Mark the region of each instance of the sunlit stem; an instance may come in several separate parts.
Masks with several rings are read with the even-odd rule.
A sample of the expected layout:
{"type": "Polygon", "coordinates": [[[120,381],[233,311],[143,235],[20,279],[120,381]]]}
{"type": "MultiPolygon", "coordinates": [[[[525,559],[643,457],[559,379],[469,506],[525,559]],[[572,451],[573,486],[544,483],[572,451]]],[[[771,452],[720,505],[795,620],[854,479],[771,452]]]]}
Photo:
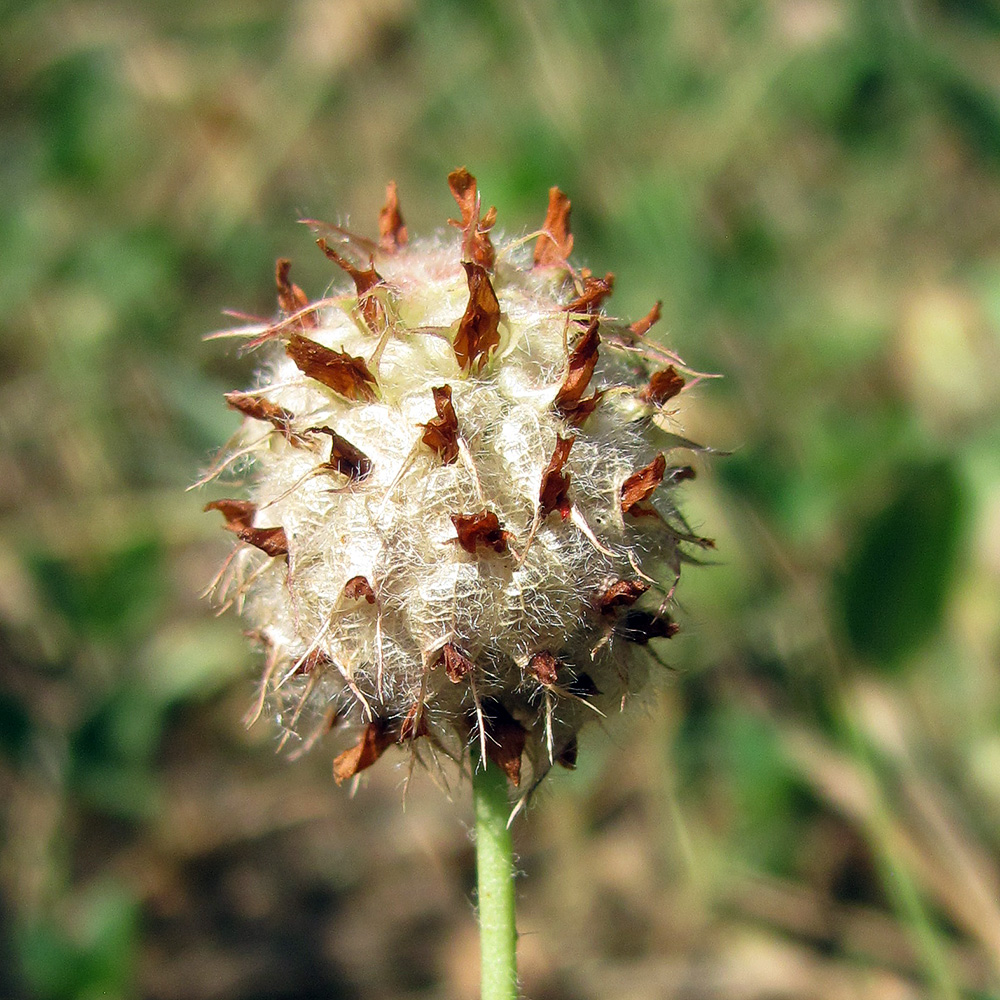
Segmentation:
{"type": "Polygon", "coordinates": [[[498,766],[488,761],[478,761],[473,766],[473,787],[481,960],[481,1000],[517,1000],[515,897],[512,836],[507,826],[509,810],[506,776],[498,766]]]}

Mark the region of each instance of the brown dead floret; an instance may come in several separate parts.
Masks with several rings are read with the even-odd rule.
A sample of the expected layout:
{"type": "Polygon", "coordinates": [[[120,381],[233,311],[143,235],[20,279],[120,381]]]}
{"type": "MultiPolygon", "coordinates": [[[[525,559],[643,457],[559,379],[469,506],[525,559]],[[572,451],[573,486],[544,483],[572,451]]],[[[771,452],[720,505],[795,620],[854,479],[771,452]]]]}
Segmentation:
{"type": "Polygon", "coordinates": [[[563,438],[557,435],[557,442],[553,455],[542,475],[539,497],[539,516],[543,519],[554,511],[558,511],[564,520],[570,515],[572,505],[568,497],[570,475],[562,471],[576,437],[563,438]]]}
{"type": "Polygon", "coordinates": [[[548,686],[555,684],[557,680],[559,661],[551,652],[543,651],[534,654],[528,664],[528,672],[541,684],[548,686]]]}
{"type": "Polygon", "coordinates": [[[600,341],[598,319],[591,320],[586,330],[569,354],[567,372],[564,381],[555,398],[554,403],[556,410],[563,414],[573,426],[579,426],[595,408],[603,393],[599,390],[587,399],[582,398],[596,368],[600,341]]]}
{"type": "Polygon", "coordinates": [[[319,238],[316,242],[325,255],[345,271],[354,281],[358,298],[358,306],[367,325],[373,333],[381,334],[384,330],[387,322],[384,305],[374,293],[374,289],[383,284],[383,280],[374,267],[374,263],[370,262],[369,268],[363,270],[356,267],[348,260],[327,244],[325,238],[319,238]]]}
{"type": "Polygon", "coordinates": [[[291,429],[295,416],[291,411],[260,396],[250,393],[234,391],[225,394],[225,398],[229,406],[248,417],[269,423],[284,436],[289,443],[296,447],[302,447],[305,440],[301,435],[291,429]]]}
{"type": "Polygon", "coordinates": [[[648,331],[661,317],[661,311],[662,301],[657,301],[647,315],[629,325],[629,329],[634,336],[640,337],[645,335],[648,331]]]}
{"type": "Polygon", "coordinates": [[[566,312],[575,313],[584,313],[591,316],[598,312],[604,300],[612,294],[614,283],[614,273],[608,272],[603,279],[595,276],[585,269],[581,273],[583,281],[583,288],[581,294],[563,307],[566,312]]]}
{"type": "Polygon", "coordinates": [[[461,648],[452,643],[445,643],[442,648],[438,663],[443,663],[446,674],[452,683],[459,683],[474,670],[474,662],[461,648]]]}
{"type": "Polygon", "coordinates": [[[348,580],[344,587],[344,596],[350,600],[359,600],[364,599],[368,604],[376,604],[376,596],[371,584],[365,576],[361,575],[357,575],[348,580]]]}
{"type": "Polygon", "coordinates": [[[257,510],[256,505],[248,501],[233,499],[221,499],[207,503],[203,510],[219,510],[226,520],[226,529],[236,534],[241,541],[256,547],[270,556],[276,557],[288,554],[288,544],[284,529],[280,527],[262,528],[253,527],[252,523],[257,510]]]}
{"type": "Polygon", "coordinates": [[[470,297],[465,312],[460,321],[453,345],[456,356],[463,370],[468,371],[474,368],[481,372],[491,351],[500,344],[499,329],[500,312],[499,303],[485,267],[473,262],[462,262],[467,274],[470,297]]]}
{"type": "Polygon", "coordinates": [[[448,176],[448,184],[460,210],[461,220],[449,220],[449,223],[460,228],[463,234],[462,247],[463,261],[472,261],[487,270],[492,270],[495,262],[495,251],[488,233],[496,221],[496,209],[492,206],[485,217],[480,218],[481,205],[476,179],[463,167],[451,172],[448,176]]]}
{"type": "MultiPolygon", "coordinates": [[[[276,260],[276,281],[279,306],[286,315],[292,315],[308,308],[310,304],[305,292],[298,286],[290,281],[289,276],[291,261],[284,258],[276,260]]],[[[298,318],[297,323],[301,328],[315,328],[318,324],[318,320],[312,311],[305,313],[298,318]]]]}
{"type": "Polygon", "coordinates": [[[639,578],[618,580],[611,584],[600,596],[598,600],[598,608],[602,614],[608,614],[614,612],[618,607],[633,605],[649,588],[650,584],[639,578]]]}
{"type": "Polygon", "coordinates": [[[665,614],[656,613],[641,609],[631,609],[614,625],[613,632],[619,637],[631,643],[645,645],[653,638],[672,638],[680,628],[665,614]]]}
{"type": "Polygon", "coordinates": [[[683,389],[685,382],[684,378],[677,373],[675,366],[671,365],[653,373],[649,383],[639,392],[639,398],[643,401],[658,406],[662,405],[678,394],[683,389]]]}
{"type": "Polygon", "coordinates": [[[373,402],[376,397],[374,390],[376,382],[363,359],[330,349],[297,333],[292,333],[286,346],[286,352],[300,370],[306,375],[349,399],[356,401],[373,402]]]}
{"type": "Polygon", "coordinates": [[[389,181],[386,190],[386,201],[379,213],[378,223],[379,233],[379,246],[386,253],[394,253],[408,242],[408,233],[399,206],[396,181],[389,181]]]}
{"type": "Polygon", "coordinates": [[[484,699],[482,707],[486,734],[486,752],[490,760],[502,769],[511,783],[516,787],[520,784],[521,760],[527,737],[527,732],[510,714],[499,701],[492,699],[484,699]]]}
{"type": "Polygon", "coordinates": [[[488,509],[474,514],[452,514],[451,519],[458,535],[457,540],[461,547],[471,554],[475,554],[477,545],[482,545],[500,554],[507,553],[509,546],[510,532],[503,529],[496,514],[488,509]]]}
{"type": "Polygon", "coordinates": [[[553,186],[549,192],[549,202],[542,233],[536,242],[534,253],[534,267],[539,268],[564,266],[573,248],[573,239],[569,224],[571,205],[570,199],[557,187],[553,186]]]}
{"type": "Polygon", "coordinates": [[[328,426],[310,427],[311,432],[330,436],[331,442],[330,458],[325,464],[328,468],[341,474],[355,482],[368,476],[372,468],[372,462],[364,453],[344,437],[328,426]]]}
{"type": "Polygon", "coordinates": [[[453,463],[459,455],[458,426],[457,416],[452,403],[452,390],[449,384],[438,387],[431,387],[437,415],[425,424],[421,441],[439,455],[443,464],[447,465],[453,463]]]}
{"type": "Polygon", "coordinates": [[[659,486],[664,477],[666,466],[665,456],[660,452],[653,461],[628,477],[624,482],[621,489],[621,509],[624,514],[638,514],[637,505],[648,499],[659,486]]]}
{"type": "Polygon", "coordinates": [[[373,765],[389,747],[427,734],[426,724],[423,718],[414,726],[415,710],[411,710],[404,720],[396,722],[375,719],[365,727],[357,744],[337,756],[333,763],[334,780],[338,785],[373,765]]]}

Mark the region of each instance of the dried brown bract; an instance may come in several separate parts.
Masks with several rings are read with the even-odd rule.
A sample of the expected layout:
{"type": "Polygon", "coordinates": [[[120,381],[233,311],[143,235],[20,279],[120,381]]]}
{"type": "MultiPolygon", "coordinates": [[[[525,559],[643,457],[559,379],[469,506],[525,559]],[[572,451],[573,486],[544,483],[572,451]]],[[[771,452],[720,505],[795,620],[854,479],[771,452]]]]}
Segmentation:
{"type": "Polygon", "coordinates": [[[650,584],[639,578],[633,579],[622,579],[614,582],[601,594],[598,600],[598,606],[601,613],[606,614],[612,613],[619,607],[633,605],[649,588],[650,584]]]}
{"type": "Polygon", "coordinates": [[[330,349],[297,333],[293,333],[286,346],[286,352],[302,373],[350,400],[372,402],[376,397],[374,389],[376,382],[363,359],[330,349]]]}
{"type": "Polygon", "coordinates": [[[378,223],[379,233],[379,245],[384,252],[392,254],[408,243],[408,233],[399,206],[397,187],[395,181],[389,181],[386,190],[386,201],[379,213],[378,223]]]}
{"type": "Polygon", "coordinates": [[[463,369],[481,371],[491,353],[500,343],[499,330],[500,312],[499,303],[486,269],[477,263],[462,262],[467,274],[469,290],[469,301],[464,314],[460,321],[454,341],[454,352],[463,369]]]}
{"type": "Polygon", "coordinates": [[[374,289],[384,283],[371,262],[368,269],[362,270],[358,268],[328,245],[325,239],[319,238],[317,244],[327,257],[344,270],[354,281],[358,297],[358,306],[367,325],[373,333],[380,334],[384,331],[387,322],[384,306],[374,293],[374,289]]]}
{"type": "Polygon", "coordinates": [[[471,658],[454,643],[445,643],[441,651],[441,655],[438,662],[443,663],[446,674],[452,683],[458,683],[473,672],[475,665],[471,658]]]}
{"type": "Polygon", "coordinates": [[[558,511],[564,520],[570,515],[571,505],[568,496],[570,475],[562,471],[576,437],[563,438],[557,435],[557,443],[552,457],[542,476],[539,498],[539,516],[543,519],[554,511],[558,511]]]}
{"type": "Polygon", "coordinates": [[[575,426],[579,426],[594,409],[601,398],[602,393],[597,391],[587,399],[582,398],[597,365],[600,340],[599,331],[599,322],[595,319],[588,326],[584,334],[570,352],[566,377],[555,398],[554,403],[556,410],[562,414],[575,426]]]}
{"type": "Polygon", "coordinates": [[[554,186],[549,190],[549,203],[542,234],[538,237],[534,251],[534,264],[535,268],[556,267],[564,267],[573,247],[573,237],[570,231],[570,217],[571,201],[559,188],[554,186]]]}
{"type": "MultiPolygon", "coordinates": [[[[291,261],[283,258],[276,261],[276,281],[279,306],[284,313],[290,316],[308,308],[310,304],[305,292],[298,286],[291,282],[289,277],[291,261]]],[[[297,323],[302,328],[315,328],[318,322],[314,313],[310,311],[302,314],[298,319],[297,323]]]]}
{"type": "Polygon", "coordinates": [[[490,760],[502,769],[511,783],[516,787],[520,784],[521,768],[521,760],[527,737],[526,731],[510,714],[500,702],[491,699],[483,704],[486,733],[486,750],[490,760]]]}
{"type": "Polygon", "coordinates": [[[478,545],[482,545],[500,554],[508,552],[509,532],[503,529],[496,514],[488,509],[476,514],[452,514],[451,518],[458,536],[457,540],[460,546],[471,554],[475,554],[478,545]]]}
{"type": "Polygon", "coordinates": [[[641,337],[645,335],[648,331],[661,317],[661,311],[662,301],[657,301],[648,314],[641,319],[630,324],[629,329],[634,336],[641,337]]]}
{"type": "Polygon", "coordinates": [[[350,600],[364,600],[370,604],[376,604],[376,596],[370,583],[366,577],[362,575],[357,575],[348,580],[344,587],[344,596],[350,600]]]}
{"type": "Polygon", "coordinates": [[[236,534],[240,540],[257,548],[273,557],[288,554],[288,542],[282,527],[258,528],[251,526],[256,512],[256,505],[246,501],[226,499],[209,502],[205,506],[205,510],[219,510],[226,519],[226,528],[236,534]]]}
{"type": "Polygon", "coordinates": [[[678,632],[678,626],[664,614],[658,614],[640,609],[631,609],[615,625],[613,629],[615,635],[633,644],[644,645],[654,638],[671,638],[678,632]]]}
{"type": "Polygon", "coordinates": [[[452,390],[450,384],[431,388],[437,415],[425,424],[421,441],[437,453],[445,465],[451,464],[457,459],[459,452],[457,416],[452,403],[452,390]]]}
{"type": "Polygon", "coordinates": [[[463,167],[452,172],[448,177],[449,186],[458,205],[462,217],[460,221],[449,220],[450,223],[459,227],[463,235],[463,259],[473,262],[487,270],[492,270],[495,262],[495,251],[488,233],[496,222],[496,207],[491,207],[484,218],[480,218],[481,205],[476,179],[463,167]]]}
{"type": "Polygon", "coordinates": [[[289,410],[255,394],[236,391],[224,394],[229,406],[248,417],[270,423],[292,446],[301,447],[305,440],[303,435],[292,430],[292,424],[296,416],[289,410]]]}
{"type": "Polygon", "coordinates": [[[654,372],[649,382],[639,394],[639,398],[643,401],[657,406],[661,406],[679,393],[683,388],[685,384],[683,377],[678,374],[674,366],[670,365],[666,368],[654,372]]]}
{"type": "Polygon", "coordinates": [[[363,730],[359,742],[353,747],[336,756],[333,765],[334,780],[338,785],[376,763],[386,750],[394,744],[400,744],[428,733],[422,719],[415,732],[413,728],[413,717],[415,713],[411,713],[399,724],[394,726],[387,722],[379,720],[371,721],[363,730]]]}
{"type": "Polygon", "coordinates": [[[586,270],[582,272],[583,282],[583,290],[579,296],[563,307],[565,311],[572,313],[584,313],[591,317],[598,313],[604,300],[612,294],[614,283],[614,273],[608,272],[603,279],[596,277],[586,270]]]}
{"type": "Polygon", "coordinates": [[[559,662],[551,652],[543,651],[534,654],[531,658],[528,665],[528,672],[541,684],[545,686],[554,685],[557,681],[559,662]]]}
{"type": "Polygon", "coordinates": [[[621,509],[624,514],[635,514],[637,505],[648,499],[655,491],[663,480],[666,468],[665,456],[660,452],[653,461],[628,477],[624,482],[621,489],[621,509]]]}
{"type": "Polygon", "coordinates": [[[326,426],[320,426],[309,429],[315,433],[319,433],[330,436],[331,442],[330,458],[326,464],[329,468],[355,481],[363,479],[371,472],[372,464],[370,459],[358,448],[331,428],[326,426]]]}

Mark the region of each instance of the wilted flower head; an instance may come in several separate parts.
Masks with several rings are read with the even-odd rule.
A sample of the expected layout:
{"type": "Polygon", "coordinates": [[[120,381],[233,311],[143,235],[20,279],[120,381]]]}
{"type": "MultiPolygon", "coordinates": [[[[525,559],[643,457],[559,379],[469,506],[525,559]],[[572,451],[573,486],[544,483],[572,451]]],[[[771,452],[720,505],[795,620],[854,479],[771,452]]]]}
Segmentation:
{"type": "Polygon", "coordinates": [[[619,706],[645,682],[653,658],[648,645],[677,631],[667,612],[687,547],[712,544],[692,534],[674,505],[674,486],[694,473],[670,456],[694,445],[671,430],[670,402],[692,379],[679,360],[644,339],[660,307],[629,326],[602,311],[614,281],[571,266],[570,201],[553,187],[543,229],[528,240],[493,241],[494,208],[482,217],[476,181],[462,168],[447,178],[461,214],[454,234],[410,242],[390,183],[376,243],[316,222],[320,248],[354,286],[313,302],[289,279],[289,261],[276,264],[280,319],[236,330],[268,356],[254,388],[225,397],[247,419],[210,476],[246,469],[249,498],[211,501],[240,541],[217,580],[217,593],[238,604],[267,655],[259,704],[276,703],[281,726],[307,746],[326,731],[343,731],[346,747],[333,762],[337,782],[356,775],[396,743],[418,760],[437,754],[459,759],[474,742],[518,784],[526,760],[536,781],[554,762],[573,767],[581,724],[619,706]]]}

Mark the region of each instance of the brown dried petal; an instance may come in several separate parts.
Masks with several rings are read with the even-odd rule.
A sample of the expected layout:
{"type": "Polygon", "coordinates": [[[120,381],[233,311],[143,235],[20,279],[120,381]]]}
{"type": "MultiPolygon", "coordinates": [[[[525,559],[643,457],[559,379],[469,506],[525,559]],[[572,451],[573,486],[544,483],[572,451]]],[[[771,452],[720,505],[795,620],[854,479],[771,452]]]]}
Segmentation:
{"type": "Polygon", "coordinates": [[[564,520],[569,516],[572,506],[568,498],[568,491],[570,480],[570,474],[562,471],[576,437],[563,438],[557,435],[557,443],[552,457],[542,475],[539,497],[540,517],[543,519],[557,509],[564,520]]]}
{"type": "MultiPolygon", "coordinates": [[[[276,282],[278,293],[278,300],[281,310],[288,315],[294,314],[305,308],[310,304],[308,298],[302,289],[290,281],[289,275],[291,263],[289,259],[277,259],[276,266],[276,282]]],[[[299,318],[298,325],[303,328],[314,328],[319,324],[314,314],[310,311],[299,318]]]]}
{"type": "Polygon", "coordinates": [[[500,339],[498,330],[500,317],[499,303],[485,268],[476,263],[462,262],[467,274],[470,297],[465,313],[460,321],[453,345],[456,356],[463,370],[470,371],[473,367],[481,371],[491,351],[499,345],[500,339]]]}
{"type": "Polygon", "coordinates": [[[254,394],[234,391],[224,395],[229,406],[248,417],[270,423],[274,428],[281,432],[288,442],[297,447],[301,447],[304,441],[301,435],[291,430],[291,425],[295,418],[294,414],[286,408],[254,394]]]}
{"type": "Polygon", "coordinates": [[[565,415],[571,414],[587,401],[581,399],[588,385],[596,367],[600,341],[598,320],[594,319],[587,328],[584,334],[570,352],[566,377],[555,398],[554,403],[556,409],[565,415]]]}
{"type": "Polygon", "coordinates": [[[506,710],[499,702],[488,700],[483,704],[486,730],[486,744],[487,754],[491,761],[502,769],[512,784],[516,787],[520,784],[521,758],[524,748],[527,734],[525,730],[506,710]]]}
{"type": "Polygon", "coordinates": [[[452,514],[451,519],[457,531],[459,544],[470,554],[475,554],[477,544],[482,544],[500,554],[507,553],[510,533],[502,528],[496,514],[491,511],[485,510],[476,514],[452,514]]]}
{"type": "Polygon", "coordinates": [[[638,337],[645,335],[648,331],[661,317],[661,311],[662,301],[657,301],[647,315],[641,319],[632,323],[629,328],[632,334],[638,337]]]}
{"type": "Polygon", "coordinates": [[[379,213],[378,223],[381,249],[390,254],[395,252],[408,242],[408,233],[399,208],[397,189],[395,181],[390,181],[386,189],[386,201],[379,213]]]}
{"type": "Polygon", "coordinates": [[[372,587],[366,577],[362,575],[357,575],[348,580],[344,587],[344,596],[350,600],[359,600],[364,599],[368,604],[376,604],[376,597],[372,587]]]}
{"type": "Polygon", "coordinates": [[[670,638],[678,632],[679,628],[668,616],[639,609],[634,609],[627,612],[614,626],[614,633],[626,641],[644,646],[653,638],[670,638]]]}
{"type": "Polygon", "coordinates": [[[276,557],[288,554],[288,543],[284,529],[280,527],[270,528],[243,528],[236,532],[241,540],[256,547],[269,556],[276,557]]]}
{"type": "Polygon", "coordinates": [[[391,745],[427,735],[428,729],[423,714],[414,731],[414,721],[417,715],[419,706],[414,705],[404,719],[391,723],[384,720],[375,720],[369,723],[362,732],[359,742],[353,747],[337,756],[333,764],[334,780],[339,784],[373,765],[391,745]]]}
{"type": "Polygon", "coordinates": [[[666,468],[665,456],[661,453],[649,464],[627,478],[624,482],[621,489],[621,506],[623,513],[632,513],[634,506],[649,498],[663,480],[666,468]]]}
{"type": "Polygon", "coordinates": [[[678,374],[674,366],[672,365],[658,371],[653,374],[648,385],[639,393],[639,398],[645,402],[660,406],[678,394],[683,388],[685,384],[684,378],[678,374]]]}
{"type": "Polygon", "coordinates": [[[232,499],[223,499],[207,503],[204,510],[219,510],[226,519],[226,528],[234,533],[242,541],[258,548],[273,557],[288,554],[288,544],[284,529],[280,527],[256,528],[251,525],[256,511],[256,506],[251,502],[232,499]]]}
{"type": "Polygon", "coordinates": [[[565,311],[573,313],[584,313],[592,315],[598,312],[603,301],[612,294],[614,283],[614,273],[608,272],[603,279],[595,277],[591,273],[583,271],[583,289],[582,294],[563,307],[565,311]]]}
{"type": "Polygon", "coordinates": [[[325,239],[319,238],[317,244],[327,257],[343,269],[354,281],[356,287],[359,308],[369,328],[375,333],[381,334],[387,325],[384,305],[372,291],[384,282],[370,261],[370,268],[364,270],[358,269],[349,261],[328,245],[325,239]]]}
{"type": "Polygon", "coordinates": [[[217,510],[222,513],[226,521],[227,529],[234,531],[239,528],[251,526],[257,509],[255,504],[251,501],[235,499],[219,499],[208,503],[204,506],[203,511],[217,510]]]}
{"type": "Polygon", "coordinates": [[[372,466],[371,460],[358,448],[327,425],[310,428],[312,432],[325,434],[331,437],[331,447],[330,458],[326,464],[336,471],[355,481],[365,478],[370,473],[372,466]]]}
{"type": "Polygon", "coordinates": [[[470,260],[488,270],[492,270],[495,260],[495,252],[488,233],[495,222],[496,210],[493,206],[484,218],[480,219],[480,201],[476,180],[463,166],[448,175],[448,184],[460,210],[461,221],[449,220],[450,223],[461,228],[463,235],[463,260],[470,260]]]}
{"type": "Polygon", "coordinates": [[[458,683],[466,677],[474,668],[474,663],[459,647],[451,643],[445,643],[441,651],[441,656],[437,662],[443,662],[446,674],[452,683],[458,683]]]}
{"type": "Polygon", "coordinates": [[[528,666],[528,671],[542,684],[548,686],[556,683],[559,663],[557,659],[552,653],[543,651],[535,654],[531,657],[528,666]]]}
{"type": "Polygon", "coordinates": [[[592,396],[580,400],[571,410],[564,411],[563,415],[573,427],[580,427],[584,422],[596,408],[604,395],[604,390],[596,390],[592,396]]]}
{"type": "Polygon", "coordinates": [[[613,612],[617,607],[631,605],[649,589],[649,584],[640,578],[629,580],[622,579],[615,582],[600,595],[598,602],[599,609],[603,615],[613,612]]]}
{"type": "Polygon", "coordinates": [[[374,764],[384,752],[395,740],[387,732],[384,723],[373,721],[366,726],[358,743],[353,747],[339,754],[333,762],[333,777],[338,785],[374,764]]]}
{"type": "Polygon", "coordinates": [[[572,770],[576,768],[578,755],[578,744],[576,736],[573,735],[562,749],[558,752],[555,762],[566,769],[572,770]]]}
{"type": "Polygon", "coordinates": [[[422,712],[420,704],[414,704],[400,724],[397,739],[398,743],[428,735],[429,731],[426,720],[426,714],[422,712]],[[419,720],[413,728],[419,711],[420,716],[419,720]]]}
{"type": "Polygon", "coordinates": [[[443,464],[450,464],[455,461],[459,453],[457,416],[452,403],[452,389],[448,384],[432,389],[437,416],[423,425],[424,431],[421,441],[439,455],[443,464]]]}
{"type": "Polygon", "coordinates": [[[363,359],[330,349],[297,333],[292,333],[285,351],[303,373],[351,400],[370,402],[375,399],[375,378],[368,369],[363,359]]]}
{"type": "Polygon", "coordinates": [[[544,232],[539,236],[534,249],[534,267],[565,266],[566,261],[572,251],[573,241],[569,223],[571,204],[570,199],[557,187],[551,187],[549,193],[549,203],[543,227],[544,232]]]}

